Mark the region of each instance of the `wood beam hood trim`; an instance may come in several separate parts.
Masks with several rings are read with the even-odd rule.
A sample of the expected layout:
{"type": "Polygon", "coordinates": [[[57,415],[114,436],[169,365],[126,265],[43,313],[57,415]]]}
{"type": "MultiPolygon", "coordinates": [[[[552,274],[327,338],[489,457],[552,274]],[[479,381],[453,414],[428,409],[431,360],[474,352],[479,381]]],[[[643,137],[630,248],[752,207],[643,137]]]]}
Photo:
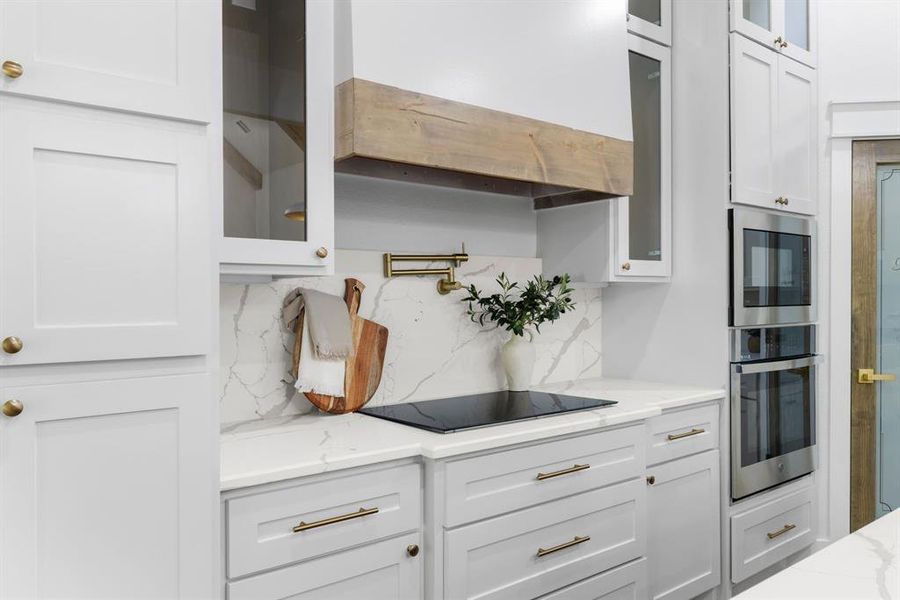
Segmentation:
{"type": "Polygon", "coordinates": [[[336,169],[340,171],[538,198],[536,209],[557,205],[549,200],[558,194],[566,194],[565,204],[632,195],[633,189],[633,159],[632,142],[578,130],[563,126],[354,78],[337,85],[335,113],[336,128],[335,153],[336,169]],[[392,169],[388,163],[403,165],[392,169]]]}

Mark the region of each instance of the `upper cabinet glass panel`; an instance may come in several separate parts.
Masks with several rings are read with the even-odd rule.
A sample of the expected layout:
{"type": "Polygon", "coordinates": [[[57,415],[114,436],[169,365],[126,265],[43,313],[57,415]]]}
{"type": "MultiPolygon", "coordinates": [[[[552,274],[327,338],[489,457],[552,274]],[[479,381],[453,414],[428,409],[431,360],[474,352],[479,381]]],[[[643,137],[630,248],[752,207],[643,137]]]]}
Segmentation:
{"type": "Polygon", "coordinates": [[[671,44],[671,26],[672,0],[628,0],[628,30],[634,33],[667,46],[671,44]]]}
{"type": "Polygon", "coordinates": [[[628,5],[628,9],[629,15],[639,18],[650,23],[661,25],[661,0],[629,0],[628,5]]]}
{"type": "Polygon", "coordinates": [[[629,244],[628,253],[630,260],[661,261],[661,159],[661,130],[661,61],[632,51],[629,55],[634,141],[634,193],[629,200],[629,244]]]}
{"type": "Polygon", "coordinates": [[[306,3],[302,0],[223,0],[223,69],[224,233],[225,237],[297,241],[307,241],[306,144],[306,3]]]}
{"type": "Polygon", "coordinates": [[[767,30],[771,31],[771,7],[770,0],[742,0],[742,14],[744,19],[754,24],[767,30]]]}
{"type": "Polygon", "coordinates": [[[817,3],[809,0],[730,0],[730,24],[731,30],[753,40],[774,51],[784,55],[810,67],[816,68],[815,40],[817,3]]]}
{"type": "Polygon", "coordinates": [[[784,0],[785,4],[785,29],[784,33],[787,42],[806,50],[810,50],[809,41],[809,5],[808,0],[784,0]]]}

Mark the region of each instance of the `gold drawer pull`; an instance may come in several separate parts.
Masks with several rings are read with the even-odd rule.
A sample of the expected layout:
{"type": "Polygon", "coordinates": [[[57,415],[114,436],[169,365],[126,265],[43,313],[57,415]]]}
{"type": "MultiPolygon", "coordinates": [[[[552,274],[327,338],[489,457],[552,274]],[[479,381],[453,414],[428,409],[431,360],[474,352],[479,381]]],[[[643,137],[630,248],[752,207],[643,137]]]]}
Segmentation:
{"type": "Polygon", "coordinates": [[[786,524],[784,527],[774,532],[770,532],[766,534],[769,540],[774,539],[796,528],[796,524],[786,524]]]}
{"type": "Polygon", "coordinates": [[[706,429],[700,428],[693,428],[689,431],[677,434],[669,434],[666,438],[670,441],[672,441],[704,433],[706,429]]]}
{"type": "Polygon", "coordinates": [[[547,473],[539,472],[535,478],[540,481],[585,470],[590,468],[590,464],[576,464],[571,467],[564,469],[547,473]]]}
{"type": "Polygon", "coordinates": [[[324,519],[310,523],[300,522],[297,526],[293,527],[293,532],[295,533],[354,519],[378,513],[380,509],[376,508],[360,508],[359,511],[339,516],[324,519]]]}
{"type": "Polygon", "coordinates": [[[590,536],[575,536],[573,540],[548,548],[539,548],[537,552],[537,557],[542,557],[559,551],[591,540],[590,536]]]}

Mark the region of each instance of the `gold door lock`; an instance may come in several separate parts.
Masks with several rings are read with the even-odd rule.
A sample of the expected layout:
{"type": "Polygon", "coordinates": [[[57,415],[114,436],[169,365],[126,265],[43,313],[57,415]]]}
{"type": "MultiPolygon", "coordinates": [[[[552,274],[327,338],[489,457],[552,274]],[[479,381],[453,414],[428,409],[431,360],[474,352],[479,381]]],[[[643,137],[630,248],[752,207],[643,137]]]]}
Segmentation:
{"type": "Polygon", "coordinates": [[[861,384],[872,384],[878,381],[890,382],[891,381],[896,381],[896,375],[888,373],[875,373],[873,368],[863,368],[858,369],[857,382],[861,384]]]}

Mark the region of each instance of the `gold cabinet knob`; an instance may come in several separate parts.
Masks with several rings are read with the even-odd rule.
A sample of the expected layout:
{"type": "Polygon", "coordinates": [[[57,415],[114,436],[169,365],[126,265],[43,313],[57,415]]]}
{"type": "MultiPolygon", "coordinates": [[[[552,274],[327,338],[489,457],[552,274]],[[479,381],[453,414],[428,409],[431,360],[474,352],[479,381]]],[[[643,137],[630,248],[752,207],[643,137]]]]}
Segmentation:
{"type": "Polygon", "coordinates": [[[407,546],[406,550],[408,555],[412,557],[416,557],[418,555],[419,551],[419,546],[416,544],[412,544],[408,546],[407,546]]]}
{"type": "Polygon", "coordinates": [[[630,262],[626,262],[621,267],[623,271],[630,271],[631,267],[630,262]]]}
{"type": "Polygon", "coordinates": [[[2,71],[4,75],[10,78],[14,79],[20,77],[24,71],[22,66],[18,63],[13,61],[7,60],[2,63],[2,71]]]}
{"type": "Polygon", "coordinates": [[[649,476],[647,476],[646,479],[648,485],[654,485],[656,481],[655,476],[651,475],[649,476]]]}
{"type": "Polygon", "coordinates": [[[9,400],[4,402],[2,406],[2,411],[5,416],[10,417],[14,417],[18,415],[23,411],[24,407],[20,401],[16,400],[9,400]]]}
{"type": "Polygon", "coordinates": [[[327,257],[328,255],[328,250],[324,246],[319,248],[318,248],[315,253],[319,258],[323,259],[327,257]]]}
{"type": "Polygon", "coordinates": [[[22,350],[23,346],[21,339],[13,336],[3,338],[1,345],[4,352],[8,354],[15,354],[22,350]]]}

